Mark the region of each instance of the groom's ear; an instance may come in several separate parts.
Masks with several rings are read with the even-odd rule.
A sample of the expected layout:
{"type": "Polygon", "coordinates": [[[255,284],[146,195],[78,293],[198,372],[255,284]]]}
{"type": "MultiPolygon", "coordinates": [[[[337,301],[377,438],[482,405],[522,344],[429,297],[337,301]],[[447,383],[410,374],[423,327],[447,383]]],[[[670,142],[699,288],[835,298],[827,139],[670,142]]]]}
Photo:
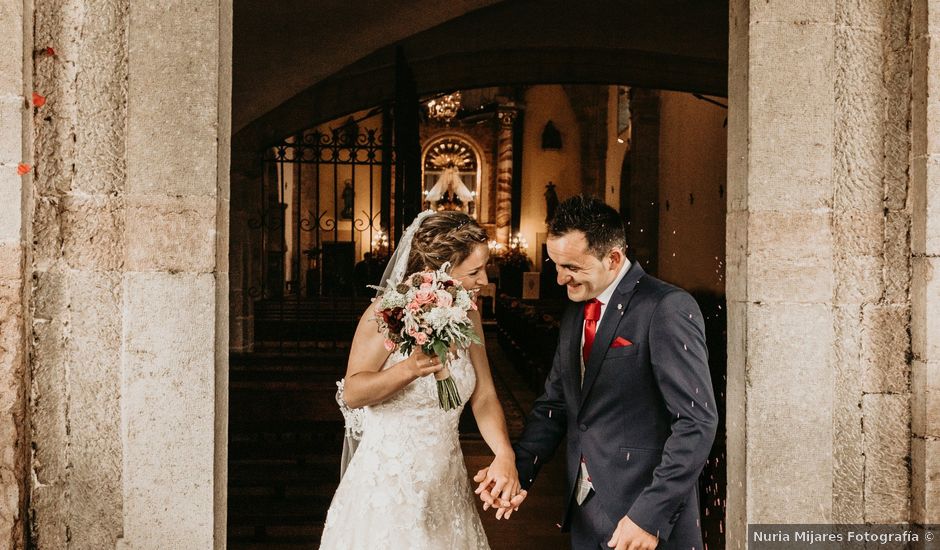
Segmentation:
{"type": "Polygon", "coordinates": [[[617,248],[613,248],[608,252],[608,257],[611,262],[611,267],[619,270],[626,258],[624,250],[617,248]]]}

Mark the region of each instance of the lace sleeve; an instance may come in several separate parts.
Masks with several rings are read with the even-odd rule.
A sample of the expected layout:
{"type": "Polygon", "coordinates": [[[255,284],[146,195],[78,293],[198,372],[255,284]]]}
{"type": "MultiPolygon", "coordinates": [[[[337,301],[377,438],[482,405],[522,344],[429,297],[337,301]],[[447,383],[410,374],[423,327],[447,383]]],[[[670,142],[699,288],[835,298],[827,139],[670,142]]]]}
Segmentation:
{"type": "Polygon", "coordinates": [[[364,411],[360,408],[350,408],[346,403],[344,397],[344,390],[345,380],[343,379],[336,382],[337,387],[336,400],[344,417],[345,429],[346,436],[358,441],[362,439],[362,421],[364,411]]]}

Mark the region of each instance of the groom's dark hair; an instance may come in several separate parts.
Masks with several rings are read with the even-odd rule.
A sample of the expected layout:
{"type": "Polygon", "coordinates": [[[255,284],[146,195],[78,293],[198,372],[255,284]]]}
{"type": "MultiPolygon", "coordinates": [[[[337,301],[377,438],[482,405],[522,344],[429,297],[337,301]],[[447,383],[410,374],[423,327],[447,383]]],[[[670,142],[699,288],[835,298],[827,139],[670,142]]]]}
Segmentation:
{"type": "Polygon", "coordinates": [[[581,231],[587,240],[589,252],[601,259],[612,248],[619,247],[626,253],[626,239],[624,222],[619,213],[613,208],[595,197],[579,195],[567,199],[558,206],[554,216],[548,225],[548,232],[550,237],[560,237],[572,231],[581,231]]]}

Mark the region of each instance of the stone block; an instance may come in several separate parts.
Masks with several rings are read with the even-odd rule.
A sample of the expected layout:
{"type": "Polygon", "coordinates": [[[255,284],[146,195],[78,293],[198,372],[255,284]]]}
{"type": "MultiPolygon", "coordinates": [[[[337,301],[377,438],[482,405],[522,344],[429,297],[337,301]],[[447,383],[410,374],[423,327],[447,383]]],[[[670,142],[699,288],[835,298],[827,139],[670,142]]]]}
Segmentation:
{"type": "Polygon", "coordinates": [[[912,517],[913,521],[922,524],[940,524],[940,440],[915,437],[911,443],[911,467],[912,517]]]}
{"type": "Polygon", "coordinates": [[[885,228],[885,215],[881,207],[873,210],[836,210],[832,211],[833,241],[840,254],[848,256],[873,256],[882,254],[885,228]]]}
{"type": "Polygon", "coordinates": [[[18,239],[12,239],[10,240],[0,240],[0,280],[22,279],[23,274],[23,250],[18,239]]]}
{"type": "Polygon", "coordinates": [[[61,198],[63,248],[64,256],[69,266],[76,269],[111,270],[119,269],[123,266],[125,241],[124,234],[125,217],[124,202],[122,198],[110,196],[67,195],[61,198]]]}
{"type": "Polygon", "coordinates": [[[886,39],[884,77],[886,90],[885,113],[885,170],[886,208],[899,211],[905,207],[908,186],[911,143],[910,138],[910,127],[912,56],[910,37],[911,13],[911,0],[888,0],[885,33],[886,39]]]}
{"type": "Polygon", "coordinates": [[[34,270],[32,276],[32,288],[30,302],[32,320],[39,322],[44,322],[62,318],[67,311],[69,300],[68,275],[66,271],[60,267],[44,271],[34,270]]]}
{"type": "Polygon", "coordinates": [[[860,313],[858,306],[833,308],[834,326],[834,364],[835,370],[833,422],[833,522],[858,523],[864,519],[864,457],[861,404],[862,388],[861,339],[858,329],[860,313]]]}
{"type": "Polygon", "coordinates": [[[883,181],[885,140],[884,136],[885,108],[883,38],[879,32],[848,27],[837,27],[835,37],[835,60],[836,72],[834,80],[835,99],[834,108],[835,169],[833,173],[834,191],[834,209],[846,209],[879,210],[883,208],[884,185],[883,181]]]}
{"type": "Polygon", "coordinates": [[[214,422],[215,400],[215,280],[212,274],[129,273],[124,276],[123,370],[122,407],[124,414],[124,539],[118,547],[139,548],[157,548],[152,541],[159,541],[162,547],[212,548],[214,488],[213,472],[215,429],[214,422]]]}
{"type": "Polygon", "coordinates": [[[69,99],[74,101],[75,124],[71,131],[75,144],[73,163],[74,169],[71,184],[71,191],[94,195],[112,195],[120,193],[126,182],[125,166],[127,122],[127,21],[129,0],[115,2],[103,2],[94,6],[95,17],[80,16],[80,48],[81,70],[76,73],[74,86],[75,92],[69,99]]]}
{"type": "Polygon", "coordinates": [[[911,217],[909,213],[904,211],[889,211],[886,216],[885,226],[884,271],[884,285],[885,301],[890,304],[904,303],[908,301],[911,282],[911,242],[910,238],[911,224],[911,217]]]}
{"type": "Polygon", "coordinates": [[[909,463],[911,435],[909,427],[911,420],[909,394],[867,394],[862,400],[865,434],[865,520],[874,523],[902,523],[908,521],[910,514],[910,500],[909,463]]]}
{"type": "Polygon", "coordinates": [[[128,91],[127,188],[131,194],[216,195],[218,190],[219,80],[219,32],[206,32],[206,29],[218,29],[218,5],[208,5],[197,0],[179,0],[171,10],[158,3],[136,3],[130,11],[128,35],[129,59],[128,91]],[[180,77],[185,77],[186,86],[179,86],[180,77]],[[181,138],[187,143],[187,147],[179,148],[181,138]],[[169,35],[165,29],[174,29],[169,35]]]}
{"type": "MultiPolygon", "coordinates": [[[[833,327],[832,313],[828,305],[786,304],[747,304],[747,451],[748,521],[758,523],[826,523],[832,519],[833,469],[833,419],[835,371],[832,365],[833,327]]],[[[733,375],[729,370],[729,387],[733,375]]]]}
{"type": "Polygon", "coordinates": [[[209,196],[170,197],[157,195],[138,195],[128,198],[127,241],[126,266],[131,271],[211,272],[216,268],[216,200],[209,196]]]}
{"type": "Polygon", "coordinates": [[[69,406],[69,489],[72,501],[82,505],[72,508],[69,520],[73,544],[91,548],[105,543],[111,547],[122,531],[122,483],[121,386],[121,338],[122,314],[121,275],[113,272],[71,271],[70,276],[70,336],[66,346],[70,365],[67,375],[69,406]]]}
{"type": "Polygon", "coordinates": [[[910,337],[909,333],[910,313],[909,309],[902,305],[890,306],[867,304],[863,307],[861,328],[862,360],[864,365],[863,380],[863,390],[868,393],[903,393],[909,391],[909,378],[908,355],[910,348],[910,337]]]}
{"type": "Polygon", "coordinates": [[[791,210],[804,211],[831,206],[833,192],[834,108],[833,73],[834,30],[831,25],[810,23],[803,25],[788,23],[752,23],[750,38],[749,92],[748,103],[754,106],[749,112],[748,207],[752,212],[758,210],[791,210]],[[794,58],[817,60],[811,64],[792,64],[794,58]]]}
{"type": "Polygon", "coordinates": [[[22,220],[22,193],[23,177],[17,175],[14,166],[0,166],[0,206],[0,240],[7,240],[20,239],[23,233],[22,220]]]}
{"type": "Polygon", "coordinates": [[[915,358],[926,361],[935,361],[940,359],[940,257],[915,257],[912,261],[913,272],[911,294],[911,334],[912,350],[915,358]]]}
{"type": "Polygon", "coordinates": [[[775,212],[764,211],[749,213],[748,220],[747,294],[750,301],[815,302],[829,302],[832,298],[834,280],[833,271],[831,224],[829,212],[775,212]]]}
{"type": "Polygon", "coordinates": [[[67,337],[62,321],[55,321],[32,319],[32,343],[30,355],[31,371],[31,434],[33,450],[32,467],[35,482],[41,485],[49,485],[66,482],[68,461],[67,452],[69,440],[67,425],[67,403],[65,370],[67,361],[64,349],[67,337]]]}
{"type": "Polygon", "coordinates": [[[835,304],[856,304],[880,300],[883,294],[884,259],[881,255],[875,256],[842,256],[839,249],[840,255],[834,262],[834,275],[835,281],[834,298],[835,304]]]}
{"type": "Polygon", "coordinates": [[[836,10],[835,23],[840,26],[846,26],[869,29],[875,31],[880,31],[883,24],[883,20],[887,14],[889,2],[864,0],[839,0],[836,4],[836,10]]]}
{"type": "Polygon", "coordinates": [[[61,257],[62,253],[62,219],[60,215],[58,198],[44,197],[40,196],[35,198],[32,231],[32,253],[35,263],[40,269],[44,269],[61,257]]]}
{"type": "Polygon", "coordinates": [[[811,0],[801,0],[793,2],[779,1],[757,2],[749,3],[750,22],[784,22],[802,25],[810,23],[833,23],[836,16],[836,2],[832,0],[815,1],[811,0]]]}
{"type": "Polygon", "coordinates": [[[912,431],[914,436],[926,438],[940,438],[940,361],[926,362],[914,359],[911,366],[912,418],[912,431]]]}

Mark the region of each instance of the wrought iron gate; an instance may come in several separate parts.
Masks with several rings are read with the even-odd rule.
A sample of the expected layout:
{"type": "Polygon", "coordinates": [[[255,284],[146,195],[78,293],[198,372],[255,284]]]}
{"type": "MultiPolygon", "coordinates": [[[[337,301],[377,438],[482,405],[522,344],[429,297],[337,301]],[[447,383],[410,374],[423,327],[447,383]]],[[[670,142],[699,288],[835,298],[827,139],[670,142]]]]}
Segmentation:
{"type": "Polygon", "coordinates": [[[260,264],[259,283],[250,290],[254,301],[255,343],[261,345],[276,343],[281,348],[285,341],[310,342],[348,340],[369,296],[375,293],[366,286],[378,283],[389,253],[389,225],[394,153],[385,124],[360,131],[359,122],[350,119],[339,128],[305,132],[265,151],[257,198],[261,208],[249,225],[260,246],[260,264]]]}

